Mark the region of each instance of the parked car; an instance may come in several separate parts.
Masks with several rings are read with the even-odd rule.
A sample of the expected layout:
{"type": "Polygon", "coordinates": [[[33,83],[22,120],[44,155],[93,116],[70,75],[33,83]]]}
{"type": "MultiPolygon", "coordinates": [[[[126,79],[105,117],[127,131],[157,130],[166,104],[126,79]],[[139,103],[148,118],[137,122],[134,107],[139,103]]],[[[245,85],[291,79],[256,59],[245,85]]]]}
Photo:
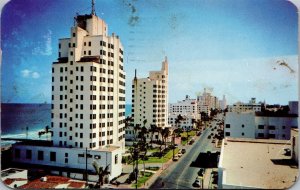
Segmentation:
{"type": "Polygon", "coordinates": [[[182,149],[181,152],[183,154],[187,153],[186,152],[186,149],[182,149]]]}
{"type": "Polygon", "coordinates": [[[201,179],[198,175],[197,178],[196,178],[194,183],[193,184],[194,187],[200,187],[201,185],[201,179]]]}
{"type": "Polygon", "coordinates": [[[173,159],[173,161],[178,161],[179,158],[178,155],[175,155],[173,159]]]}
{"type": "Polygon", "coordinates": [[[198,176],[204,176],[205,170],[205,168],[200,168],[200,170],[198,172],[198,176]]]}
{"type": "Polygon", "coordinates": [[[178,154],[177,154],[179,158],[183,155],[182,154],[179,150],[178,154]]]}

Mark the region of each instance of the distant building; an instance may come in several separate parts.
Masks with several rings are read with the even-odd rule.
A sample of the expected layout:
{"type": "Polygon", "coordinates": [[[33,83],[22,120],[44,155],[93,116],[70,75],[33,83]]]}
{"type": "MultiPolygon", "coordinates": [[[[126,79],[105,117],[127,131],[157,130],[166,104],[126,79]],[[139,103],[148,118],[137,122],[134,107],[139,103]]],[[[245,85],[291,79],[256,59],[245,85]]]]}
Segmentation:
{"type": "Polygon", "coordinates": [[[4,185],[6,185],[11,188],[18,188],[23,185],[28,183],[28,171],[23,169],[11,168],[7,168],[9,169],[2,170],[1,173],[1,181],[2,181],[4,185]]]}
{"type": "Polygon", "coordinates": [[[186,98],[183,100],[176,103],[170,103],[169,106],[169,113],[172,114],[182,114],[186,115],[193,114],[199,114],[198,110],[197,109],[197,100],[195,99],[191,99],[190,96],[186,95],[186,98]]]}
{"type": "Polygon", "coordinates": [[[291,142],[288,140],[285,141],[281,140],[259,139],[248,139],[226,138],[223,140],[218,167],[218,189],[247,189],[251,188],[262,189],[288,189],[295,183],[298,177],[298,165],[292,160],[291,156],[286,154],[286,150],[291,148],[291,142]]]}
{"type": "Polygon", "coordinates": [[[132,114],[134,122],[134,126],[138,124],[142,126],[144,121],[148,121],[147,122],[145,127],[149,128],[152,123],[158,127],[163,128],[168,126],[168,65],[168,61],[166,57],[162,63],[162,67],[160,71],[150,71],[149,77],[145,78],[139,78],[135,77],[132,82],[132,114]]]}
{"type": "Polygon", "coordinates": [[[204,92],[200,95],[197,96],[197,103],[198,111],[199,113],[203,112],[209,115],[210,115],[211,108],[212,109],[219,109],[220,107],[220,103],[217,97],[212,95],[212,90],[205,88],[204,87],[204,92]]]}
{"type": "MultiPolygon", "coordinates": [[[[198,114],[181,114],[182,118],[183,118],[178,125],[184,130],[190,130],[196,127],[196,121],[201,119],[200,115],[198,114]]],[[[168,117],[169,123],[169,125],[173,127],[177,127],[176,120],[178,116],[177,114],[169,114],[169,119],[168,117]]]]}
{"type": "Polygon", "coordinates": [[[261,110],[262,106],[262,103],[256,103],[256,99],[255,98],[251,98],[251,100],[247,103],[238,102],[232,105],[228,106],[228,112],[238,112],[238,113],[250,111],[261,111],[262,109],[261,110]]]}
{"type": "Polygon", "coordinates": [[[191,129],[195,127],[195,122],[200,119],[201,119],[201,115],[198,111],[197,106],[197,101],[196,99],[192,99],[187,95],[185,99],[176,103],[170,103],[169,105],[169,109],[168,124],[173,127],[176,127],[176,119],[180,114],[183,118],[183,119],[180,123],[180,127],[185,130],[188,129],[190,130],[191,129]]]}
{"type": "Polygon", "coordinates": [[[52,141],[43,145],[40,141],[34,144],[20,143],[13,145],[13,161],[18,163],[39,165],[42,169],[46,167],[51,171],[58,174],[70,176],[78,178],[86,178],[86,168],[89,174],[95,172],[92,163],[97,162],[99,166],[104,168],[109,165],[109,180],[118,176],[122,173],[122,155],[125,151],[125,76],[123,65],[123,47],[119,37],[114,34],[108,36],[108,26],[101,18],[97,17],[93,9],[92,13],[87,15],[78,15],[74,18],[75,22],[70,31],[70,37],[59,40],[58,49],[58,61],[52,64],[52,102],[51,123],[52,141]]]}
{"type": "Polygon", "coordinates": [[[221,100],[219,100],[220,109],[225,110],[227,106],[227,101],[225,95],[223,95],[223,99],[221,100]]]}
{"type": "Polygon", "coordinates": [[[286,140],[290,139],[290,134],[291,128],[298,128],[298,119],[297,115],[287,114],[286,115],[280,114],[281,115],[275,114],[266,113],[258,112],[244,112],[240,113],[236,112],[227,112],[225,118],[224,137],[247,138],[262,138],[281,139],[286,140]]]}

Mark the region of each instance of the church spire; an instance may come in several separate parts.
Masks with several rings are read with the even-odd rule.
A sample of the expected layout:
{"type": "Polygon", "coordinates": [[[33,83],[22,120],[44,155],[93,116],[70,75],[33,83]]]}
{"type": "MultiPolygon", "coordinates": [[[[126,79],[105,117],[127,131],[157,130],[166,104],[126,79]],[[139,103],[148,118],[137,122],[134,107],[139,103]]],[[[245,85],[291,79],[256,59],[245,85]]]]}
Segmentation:
{"type": "Polygon", "coordinates": [[[94,0],[92,0],[92,9],[91,13],[92,15],[96,15],[95,10],[95,4],[94,0]]]}

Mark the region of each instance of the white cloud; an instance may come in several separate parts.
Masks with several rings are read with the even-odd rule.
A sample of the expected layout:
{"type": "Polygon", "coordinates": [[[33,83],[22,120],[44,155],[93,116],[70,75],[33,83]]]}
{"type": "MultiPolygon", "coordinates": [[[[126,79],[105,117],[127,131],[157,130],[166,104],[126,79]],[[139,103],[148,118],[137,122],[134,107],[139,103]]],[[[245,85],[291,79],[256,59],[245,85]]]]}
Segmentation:
{"type": "Polygon", "coordinates": [[[21,71],[22,76],[26,78],[27,76],[28,78],[31,72],[32,71],[26,69],[21,71]]]}
{"type": "Polygon", "coordinates": [[[40,77],[40,74],[36,72],[33,72],[32,74],[32,78],[36,79],[40,77]]]}
{"type": "Polygon", "coordinates": [[[40,74],[38,72],[29,70],[27,69],[21,71],[22,77],[27,78],[31,78],[35,79],[40,78],[40,74]]]}

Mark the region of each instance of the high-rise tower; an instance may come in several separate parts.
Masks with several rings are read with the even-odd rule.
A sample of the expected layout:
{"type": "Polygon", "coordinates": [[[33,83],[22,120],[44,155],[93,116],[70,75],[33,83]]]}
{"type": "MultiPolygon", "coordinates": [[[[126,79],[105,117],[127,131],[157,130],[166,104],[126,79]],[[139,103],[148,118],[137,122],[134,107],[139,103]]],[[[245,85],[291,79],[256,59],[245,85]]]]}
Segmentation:
{"type": "Polygon", "coordinates": [[[139,124],[143,126],[145,120],[146,122],[145,126],[149,128],[151,124],[154,124],[161,128],[167,127],[168,121],[168,106],[167,108],[168,102],[168,61],[166,57],[162,63],[162,67],[160,71],[150,71],[149,77],[145,78],[137,78],[136,75],[133,80],[132,91],[132,106],[133,104],[132,111],[134,120],[134,124],[139,124]]]}
{"type": "Polygon", "coordinates": [[[95,15],[94,5],[92,2],[92,12],[88,15],[77,15],[75,18],[75,24],[70,31],[70,37],[60,39],[59,44],[58,61],[53,63],[52,68],[52,115],[53,141],[54,145],[62,147],[73,147],[95,149],[110,145],[116,145],[124,148],[125,143],[124,139],[125,99],[125,73],[123,69],[123,47],[118,36],[113,33],[110,37],[108,34],[108,28],[106,23],[101,19],[95,15]]]}

